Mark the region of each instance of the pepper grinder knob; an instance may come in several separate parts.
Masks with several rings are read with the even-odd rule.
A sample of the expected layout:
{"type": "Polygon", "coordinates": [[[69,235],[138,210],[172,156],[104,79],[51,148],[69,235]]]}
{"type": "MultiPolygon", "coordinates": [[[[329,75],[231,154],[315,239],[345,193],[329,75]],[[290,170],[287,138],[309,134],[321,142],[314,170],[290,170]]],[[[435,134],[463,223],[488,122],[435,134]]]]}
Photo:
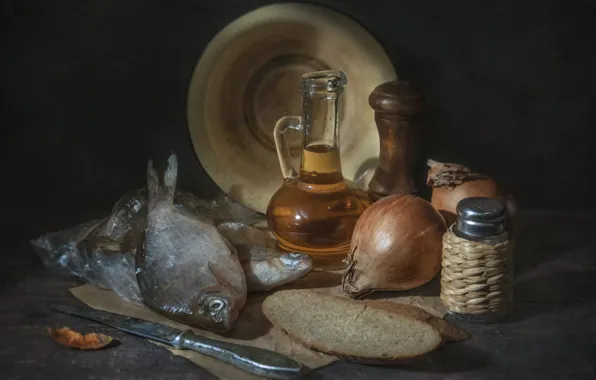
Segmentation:
{"type": "Polygon", "coordinates": [[[372,199],[376,200],[389,195],[399,193],[414,193],[416,190],[411,173],[415,158],[415,132],[412,127],[413,122],[418,118],[422,107],[422,96],[405,81],[392,81],[383,83],[375,88],[369,96],[369,104],[375,112],[375,122],[379,133],[380,147],[379,164],[368,186],[368,192],[372,199]]]}

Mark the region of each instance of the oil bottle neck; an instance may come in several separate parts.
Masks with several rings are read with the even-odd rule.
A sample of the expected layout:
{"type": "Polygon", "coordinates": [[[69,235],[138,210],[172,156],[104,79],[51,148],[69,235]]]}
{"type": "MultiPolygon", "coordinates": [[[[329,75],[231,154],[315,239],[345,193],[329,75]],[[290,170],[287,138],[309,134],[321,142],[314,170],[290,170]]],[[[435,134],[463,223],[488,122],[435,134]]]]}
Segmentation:
{"type": "Polygon", "coordinates": [[[344,86],[347,82],[345,74],[340,71],[331,70],[303,74],[301,88],[303,99],[303,114],[302,121],[304,129],[304,140],[300,176],[302,181],[313,183],[331,183],[343,180],[341,169],[339,147],[339,128],[341,109],[341,102],[344,86]]]}
{"type": "Polygon", "coordinates": [[[304,149],[315,146],[324,146],[328,149],[339,149],[339,129],[341,100],[342,92],[311,91],[303,94],[303,120],[305,132],[304,139],[304,149]]]}
{"type": "Polygon", "coordinates": [[[341,91],[339,92],[311,92],[304,95],[303,114],[303,121],[305,130],[301,164],[300,177],[303,182],[323,184],[337,183],[343,180],[340,160],[339,141],[339,127],[341,91]]]}
{"type": "Polygon", "coordinates": [[[339,70],[328,70],[303,74],[301,82],[301,89],[303,100],[303,107],[304,144],[305,149],[315,146],[323,146],[328,149],[339,149],[339,126],[341,110],[341,99],[347,80],[346,74],[339,70]]]}

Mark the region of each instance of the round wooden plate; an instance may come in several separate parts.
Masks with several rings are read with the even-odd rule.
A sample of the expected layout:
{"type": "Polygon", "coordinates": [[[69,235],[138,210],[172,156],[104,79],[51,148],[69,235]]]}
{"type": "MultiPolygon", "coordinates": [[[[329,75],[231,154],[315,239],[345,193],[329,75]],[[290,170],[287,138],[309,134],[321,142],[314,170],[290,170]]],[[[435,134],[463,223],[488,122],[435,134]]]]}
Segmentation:
{"type": "MultiPolygon", "coordinates": [[[[380,83],[397,78],[392,62],[377,41],[362,27],[354,21],[341,14],[323,7],[307,4],[284,3],[265,6],[248,13],[230,23],[211,40],[197,64],[190,83],[187,107],[188,126],[195,152],[205,170],[222,190],[249,208],[264,213],[270,198],[283,182],[273,138],[273,129],[280,116],[302,116],[301,96],[299,90],[300,77],[303,73],[330,69],[344,71],[348,78],[343,99],[340,133],[341,162],[344,176],[365,188],[378,163],[379,145],[373,110],[368,105],[368,95],[380,83]]],[[[297,133],[290,136],[293,156],[298,169],[302,136],[297,133]]]]}

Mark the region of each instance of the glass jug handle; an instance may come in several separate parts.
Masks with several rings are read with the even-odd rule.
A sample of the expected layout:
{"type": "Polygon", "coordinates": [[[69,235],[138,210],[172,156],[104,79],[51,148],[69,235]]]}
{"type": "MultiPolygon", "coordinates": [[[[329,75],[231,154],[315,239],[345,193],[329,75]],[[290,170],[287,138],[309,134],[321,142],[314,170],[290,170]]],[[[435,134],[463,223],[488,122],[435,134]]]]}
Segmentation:
{"type": "Polygon", "coordinates": [[[286,129],[293,129],[301,132],[303,128],[301,121],[301,117],[297,116],[287,116],[279,119],[274,128],[274,138],[278,157],[282,173],[285,179],[291,179],[297,177],[297,172],[293,166],[288,143],[286,137],[284,136],[286,129]]]}

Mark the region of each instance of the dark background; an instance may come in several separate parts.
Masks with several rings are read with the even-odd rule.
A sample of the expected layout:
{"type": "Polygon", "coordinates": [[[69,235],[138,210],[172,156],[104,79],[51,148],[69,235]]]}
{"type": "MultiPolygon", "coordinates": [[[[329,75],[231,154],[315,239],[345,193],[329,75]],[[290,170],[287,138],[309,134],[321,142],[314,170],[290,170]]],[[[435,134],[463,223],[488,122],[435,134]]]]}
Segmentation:
{"type": "MultiPolygon", "coordinates": [[[[74,224],[93,216],[104,215],[124,192],[143,185],[147,159],[163,160],[170,149],[175,149],[181,160],[180,184],[202,196],[213,196],[218,188],[208,179],[194,156],[186,129],[186,95],[193,68],[209,40],[232,19],[270,1],[150,1],[146,0],[82,1],[1,0],[0,92],[3,165],[1,185],[10,195],[3,197],[4,235],[20,240],[74,224]]],[[[513,193],[521,209],[582,209],[594,207],[596,159],[596,1],[350,1],[328,0],[316,2],[343,11],[364,25],[384,45],[400,77],[414,83],[428,98],[427,121],[422,143],[422,157],[459,162],[492,175],[513,193]]],[[[423,182],[424,172],[419,172],[417,180],[423,182]]]]}
{"type": "MultiPolygon", "coordinates": [[[[186,125],[186,94],[193,69],[208,41],[229,22],[243,13],[270,2],[250,0],[171,1],[133,0],[0,0],[0,152],[2,156],[0,211],[0,371],[10,379],[65,378],[197,379],[209,377],[193,364],[147,342],[99,325],[50,312],[44,305],[50,299],[72,300],[66,289],[78,284],[45,270],[27,242],[31,238],[107,214],[113,204],[124,192],[144,185],[147,159],[164,160],[170,149],[175,149],[181,161],[180,184],[202,196],[212,196],[219,190],[202,171],[191,148],[186,125]],[[58,349],[46,334],[46,327],[67,325],[84,332],[103,332],[122,342],[122,347],[91,354],[58,349]]],[[[517,319],[510,323],[471,327],[473,339],[451,347],[406,370],[339,363],[311,376],[317,379],[471,378],[476,379],[593,378],[596,335],[594,323],[595,214],[574,212],[594,208],[596,160],[596,1],[464,1],[326,0],[317,2],[342,11],[363,24],[383,44],[394,63],[399,76],[415,84],[429,99],[420,156],[459,162],[492,175],[512,192],[522,210],[556,210],[521,213],[515,258],[517,319]]],[[[416,173],[421,189],[424,170],[416,173]]]]}

